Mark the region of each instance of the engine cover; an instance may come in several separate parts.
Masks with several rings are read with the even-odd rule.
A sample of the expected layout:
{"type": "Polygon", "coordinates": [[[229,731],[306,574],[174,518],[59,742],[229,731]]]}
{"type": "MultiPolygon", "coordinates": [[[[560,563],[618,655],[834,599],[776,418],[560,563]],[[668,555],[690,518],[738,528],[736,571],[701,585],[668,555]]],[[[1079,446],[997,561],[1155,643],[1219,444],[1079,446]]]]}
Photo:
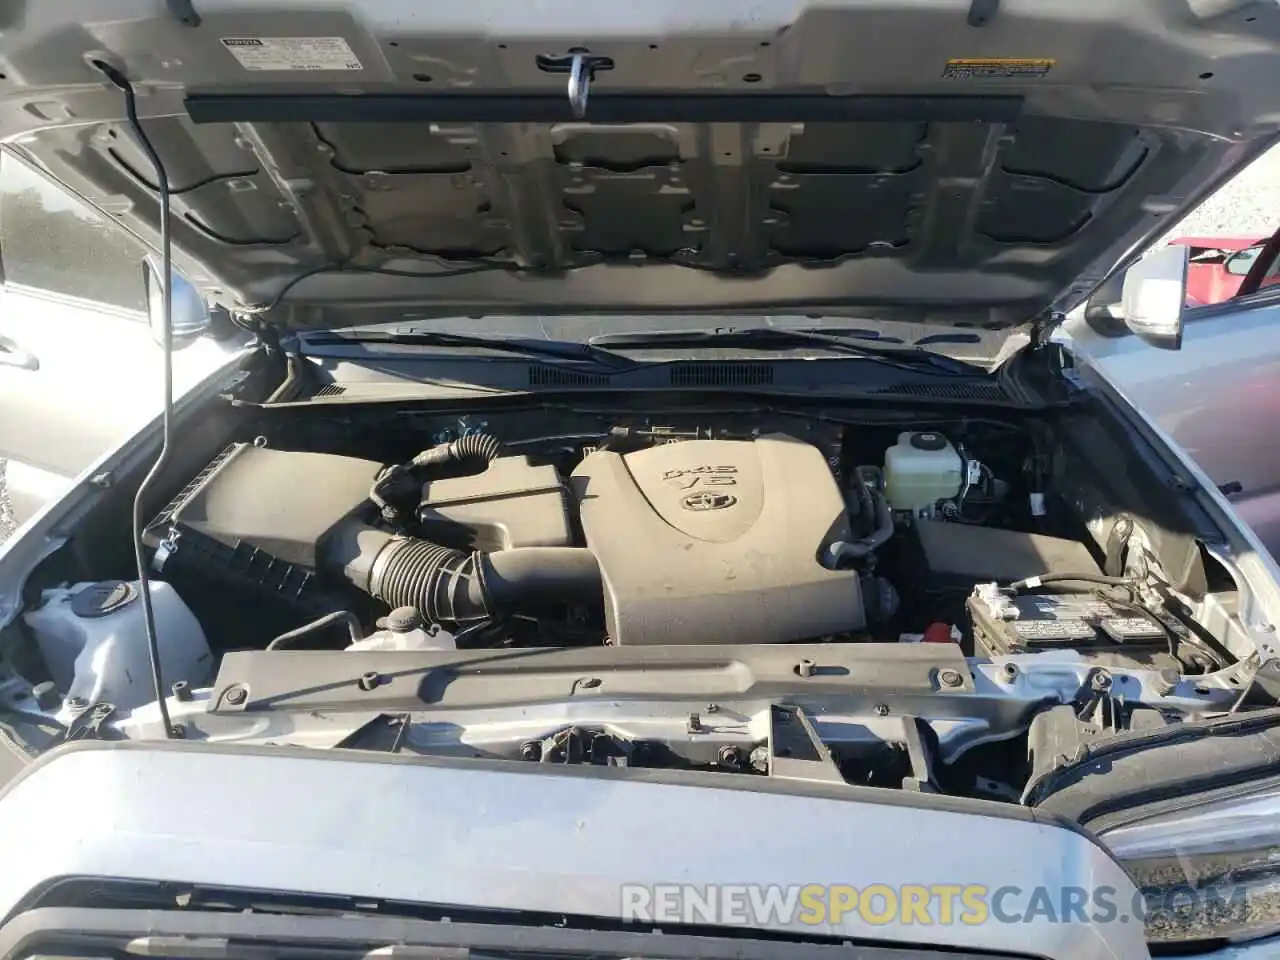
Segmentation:
{"type": "Polygon", "coordinates": [[[857,572],[826,569],[819,561],[826,545],[849,538],[849,523],[843,498],[819,449],[786,435],[768,435],[752,441],[696,440],[666,444],[627,454],[601,450],[585,457],[571,476],[586,541],[598,560],[603,580],[606,623],[612,642],[619,644],[758,643],[789,641],[864,628],[865,618],[857,572]]]}

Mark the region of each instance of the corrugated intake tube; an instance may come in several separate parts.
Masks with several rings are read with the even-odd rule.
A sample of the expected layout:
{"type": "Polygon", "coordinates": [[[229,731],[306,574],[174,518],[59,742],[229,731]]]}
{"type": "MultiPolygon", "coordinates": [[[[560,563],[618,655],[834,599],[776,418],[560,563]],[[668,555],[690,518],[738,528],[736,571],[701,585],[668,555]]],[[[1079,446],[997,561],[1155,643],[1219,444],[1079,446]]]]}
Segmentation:
{"type": "Polygon", "coordinates": [[[439,456],[444,460],[463,461],[470,459],[482,460],[485,467],[498,457],[501,449],[501,442],[493,435],[481,433],[474,433],[445,444],[441,444],[413,458],[415,465],[425,465],[429,463],[442,462],[432,459],[419,462],[419,458],[432,454],[439,456]],[[435,453],[442,450],[446,452],[439,454],[435,453]]]}
{"type": "Polygon", "coordinates": [[[369,498],[378,508],[385,520],[394,523],[398,518],[398,511],[388,500],[388,494],[399,480],[409,474],[424,468],[444,463],[474,461],[476,465],[476,472],[482,472],[500,453],[501,441],[491,434],[475,433],[424,450],[407,462],[390,466],[379,473],[369,493],[369,498]]]}
{"type": "Polygon", "coordinates": [[[603,588],[595,555],[583,548],[528,547],[484,553],[460,551],[417,538],[395,535],[351,520],[340,528],[326,551],[326,563],[364,591],[394,607],[415,606],[431,623],[454,624],[490,619],[501,613],[576,601],[599,602],[603,588]]]}

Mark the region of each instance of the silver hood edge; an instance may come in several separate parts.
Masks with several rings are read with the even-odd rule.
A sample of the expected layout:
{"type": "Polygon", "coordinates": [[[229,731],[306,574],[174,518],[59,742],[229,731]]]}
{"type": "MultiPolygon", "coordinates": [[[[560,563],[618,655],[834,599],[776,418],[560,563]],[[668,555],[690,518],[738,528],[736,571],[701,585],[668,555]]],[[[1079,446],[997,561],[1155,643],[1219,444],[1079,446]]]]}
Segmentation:
{"type": "MultiPolygon", "coordinates": [[[[476,761],[324,754],[281,748],[261,750],[176,744],[86,743],[50,752],[0,794],[0,832],[10,863],[0,876],[0,915],[7,915],[32,891],[61,876],[106,877],[274,890],[616,919],[623,915],[623,884],[850,885],[971,884],[1032,888],[1108,888],[1123,910],[1136,893],[1122,869],[1084,833],[978,801],[964,805],[938,798],[876,800],[874,789],[825,794],[821,785],[772,793],[750,783],[649,771],[548,770],[476,761]],[[1017,850],[1017,859],[983,855],[983,851],[1017,850]],[[95,784],[93,802],[86,802],[84,783],[95,784]]],[[[870,925],[851,913],[835,925],[767,924],[795,934],[1023,953],[1030,942],[1042,956],[1057,958],[1145,957],[1141,923],[1052,923],[1042,917],[1015,924],[870,925]]]]}

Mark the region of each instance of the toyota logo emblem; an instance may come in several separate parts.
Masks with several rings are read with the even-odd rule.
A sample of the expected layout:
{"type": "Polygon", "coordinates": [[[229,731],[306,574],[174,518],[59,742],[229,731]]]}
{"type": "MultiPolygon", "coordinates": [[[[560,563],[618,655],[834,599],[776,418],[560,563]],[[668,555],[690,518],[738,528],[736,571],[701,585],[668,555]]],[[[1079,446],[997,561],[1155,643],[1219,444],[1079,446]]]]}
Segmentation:
{"type": "Polygon", "coordinates": [[[697,492],[685,496],[682,501],[682,507],[688,511],[700,512],[725,509],[731,507],[737,503],[737,497],[728,494],[707,492],[697,492]]]}

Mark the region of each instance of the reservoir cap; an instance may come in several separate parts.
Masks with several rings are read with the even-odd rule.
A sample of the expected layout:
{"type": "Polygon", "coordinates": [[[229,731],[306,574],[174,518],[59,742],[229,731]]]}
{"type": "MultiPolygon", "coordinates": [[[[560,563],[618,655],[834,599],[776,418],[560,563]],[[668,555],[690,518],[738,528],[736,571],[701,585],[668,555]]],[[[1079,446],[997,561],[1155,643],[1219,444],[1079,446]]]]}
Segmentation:
{"type": "Polygon", "coordinates": [[[72,612],[77,616],[84,618],[94,618],[108,615],[132,602],[138,596],[132,584],[118,580],[110,580],[96,583],[74,594],[70,603],[72,612]]]}
{"type": "Polygon", "coordinates": [[[943,450],[947,445],[946,439],[942,434],[935,432],[919,432],[913,434],[910,440],[911,446],[917,449],[927,451],[936,451],[943,450]]]}

